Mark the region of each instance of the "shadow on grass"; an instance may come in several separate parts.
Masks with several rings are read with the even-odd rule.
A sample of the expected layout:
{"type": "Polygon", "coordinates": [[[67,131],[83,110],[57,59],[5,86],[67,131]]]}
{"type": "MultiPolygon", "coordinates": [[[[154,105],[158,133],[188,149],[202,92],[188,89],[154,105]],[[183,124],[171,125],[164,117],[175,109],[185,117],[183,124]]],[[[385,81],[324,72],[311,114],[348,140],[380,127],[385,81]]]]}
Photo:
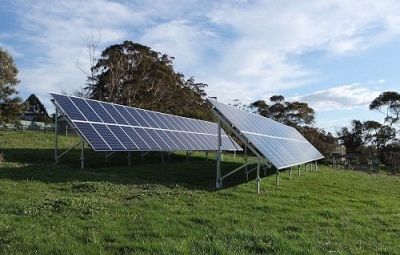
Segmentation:
{"type": "MultiPolygon", "coordinates": [[[[164,165],[162,162],[162,154],[159,152],[151,152],[142,157],[140,152],[131,153],[131,166],[128,166],[128,153],[124,152],[112,154],[106,162],[105,153],[101,153],[88,149],[84,150],[85,162],[84,160],[85,168],[81,170],[80,153],[80,149],[73,150],[60,159],[59,164],[55,164],[54,157],[54,150],[50,149],[10,149],[3,151],[5,156],[5,161],[0,168],[0,179],[22,180],[39,181],[47,183],[54,183],[78,181],[87,182],[110,182],[118,184],[131,185],[180,185],[190,189],[197,189],[211,191],[215,191],[216,167],[216,161],[213,159],[207,159],[203,156],[193,156],[188,158],[183,154],[176,154],[164,155],[164,165]]],[[[247,182],[243,169],[226,178],[223,183],[223,189],[229,188],[247,182]]],[[[222,175],[240,166],[243,163],[226,161],[221,163],[222,175]]],[[[249,175],[249,181],[255,180],[255,171],[249,175]]],[[[267,175],[274,173],[270,170],[267,175]]]]}

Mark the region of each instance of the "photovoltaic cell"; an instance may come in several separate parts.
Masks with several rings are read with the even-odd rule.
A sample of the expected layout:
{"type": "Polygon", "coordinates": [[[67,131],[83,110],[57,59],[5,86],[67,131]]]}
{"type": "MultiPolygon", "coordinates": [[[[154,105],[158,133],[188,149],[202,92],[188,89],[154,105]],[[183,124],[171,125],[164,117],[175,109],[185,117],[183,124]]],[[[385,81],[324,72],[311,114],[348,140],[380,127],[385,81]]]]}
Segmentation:
{"type": "Polygon", "coordinates": [[[139,151],[147,151],[151,150],[151,147],[147,144],[143,138],[139,136],[137,132],[131,127],[126,126],[122,126],[124,127],[120,127],[124,130],[128,137],[130,137],[135,143],[138,148],[139,151]]]}
{"type": "Polygon", "coordinates": [[[103,124],[93,123],[92,126],[108,145],[113,151],[119,151],[126,150],[126,149],[118,139],[111,131],[107,126],[103,124]]]}
{"type": "Polygon", "coordinates": [[[139,149],[139,148],[132,140],[124,131],[122,128],[122,127],[115,125],[108,125],[108,127],[115,136],[118,137],[119,140],[127,150],[131,151],[135,151],[139,149]]]}
{"type": "Polygon", "coordinates": [[[92,100],[86,100],[91,107],[95,110],[98,115],[102,120],[105,123],[109,123],[114,124],[116,123],[114,119],[112,117],[104,108],[100,102],[92,100]]]}
{"type": "Polygon", "coordinates": [[[140,125],[132,116],[125,107],[124,107],[120,105],[114,105],[114,106],[123,118],[127,121],[128,125],[133,126],[140,126],[140,125]]]}
{"type": "Polygon", "coordinates": [[[68,112],[71,120],[77,120],[86,121],[86,119],[83,115],[78,109],[75,105],[70,99],[69,97],[61,95],[54,95],[54,99],[57,101],[59,106],[63,112],[68,112]]]}
{"type": "Polygon", "coordinates": [[[150,127],[150,126],[143,117],[140,113],[142,110],[139,111],[139,110],[132,108],[127,108],[128,111],[131,115],[139,124],[139,126],[144,127],[150,127]]]}
{"type": "MultiPolygon", "coordinates": [[[[313,161],[323,158],[323,155],[311,144],[294,128],[256,114],[246,112],[231,106],[224,104],[212,99],[207,99],[213,106],[218,115],[239,132],[243,139],[247,141],[252,145],[278,169],[285,168],[313,161]]],[[[228,141],[224,140],[223,143],[228,141]]]]}
{"type": "MultiPolygon", "coordinates": [[[[93,100],[89,99],[50,93],[53,98],[53,102],[76,128],[81,135],[92,148],[97,151],[160,151],[183,150],[217,150],[218,145],[217,124],[209,122],[181,117],[162,113],[93,100]]],[[[223,132],[222,138],[223,150],[241,150],[240,146],[234,142],[223,132]]]]}
{"type": "Polygon", "coordinates": [[[94,150],[103,151],[108,151],[112,149],[108,146],[108,145],[103,139],[92,126],[90,123],[80,122],[74,122],[77,127],[81,132],[87,142],[91,145],[94,150]]]}
{"type": "Polygon", "coordinates": [[[128,125],[128,123],[123,117],[115,108],[112,104],[103,104],[105,103],[101,104],[104,108],[109,114],[115,120],[117,124],[124,125],[128,125]]]}
{"type": "Polygon", "coordinates": [[[70,99],[84,116],[85,116],[86,120],[96,122],[102,122],[102,121],[99,117],[94,111],[87,103],[86,100],[85,100],[81,98],[71,97],[70,99]]]}

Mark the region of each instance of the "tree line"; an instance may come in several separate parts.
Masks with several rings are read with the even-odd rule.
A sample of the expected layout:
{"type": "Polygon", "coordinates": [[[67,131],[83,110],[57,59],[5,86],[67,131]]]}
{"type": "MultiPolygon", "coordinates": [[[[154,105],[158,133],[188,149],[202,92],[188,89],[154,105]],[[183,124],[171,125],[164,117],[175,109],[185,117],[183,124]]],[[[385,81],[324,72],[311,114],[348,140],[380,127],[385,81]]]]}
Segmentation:
{"type": "MultiPolygon", "coordinates": [[[[129,41],[109,46],[103,51],[98,59],[94,59],[94,48],[91,49],[92,65],[90,70],[87,74],[87,83],[82,89],[71,93],[93,99],[115,103],[199,119],[215,121],[210,105],[206,101],[206,92],[207,84],[195,81],[194,77],[187,78],[184,74],[175,71],[173,63],[174,58],[153,50],[149,47],[129,41]]],[[[393,158],[399,158],[399,145],[396,138],[399,132],[400,94],[392,91],[383,93],[371,102],[370,109],[376,111],[380,111],[384,117],[382,122],[353,120],[350,128],[342,127],[335,136],[328,132],[315,126],[315,111],[303,102],[289,102],[281,95],[275,95],[266,100],[258,100],[242,107],[253,112],[272,119],[295,128],[313,144],[325,157],[329,157],[334,147],[340,143],[346,146],[348,152],[368,152],[373,153],[384,162],[393,165],[393,158]]],[[[0,123],[14,121],[22,109],[40,113],[41,116],[48,116],[47,112],[40,100],[33,94],[24,102],[17,95],[16,85],[20,82],[17,78],[18,71],[10,54],[6,51],[0,48],[0,123]]],[[[240,106],[240,100],[233,105],[240,106]]]]}

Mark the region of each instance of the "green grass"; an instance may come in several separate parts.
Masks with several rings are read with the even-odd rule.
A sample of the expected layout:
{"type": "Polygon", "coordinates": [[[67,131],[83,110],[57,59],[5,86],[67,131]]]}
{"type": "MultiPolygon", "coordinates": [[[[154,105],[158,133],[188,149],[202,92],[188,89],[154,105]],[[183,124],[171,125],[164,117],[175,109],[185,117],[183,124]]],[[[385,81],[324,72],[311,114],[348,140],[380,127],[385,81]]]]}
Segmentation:
{"type": "MultiPolygon", "coordinates": [[[[76,149],[62,158],[59,165],[53,164],[54,150],[54,135],[43,133],[0,131],[0,150],[4,155],[4,162],[0,163],[0,254],[400,254],[400,177],[382,172],[375,174],[333,169],[326,166],[319,166],[318,171],[304,172],[299,177],[294,170],[290,181],[287,172],[281,173],[280,186],[275,186],[275,175],[268,175],[262,179],[260,196],[256,194],[256,185],[254,181],[246,181],[242,171],[228,178],[221,190],[214,190],[216,164],[212,156],[206,161],[203,153],[195,153],[187,164],[184,153],[172,154],[162,165],[160,154],[152,153],[142,159],[139,154],[133,154],[132,167],[127,166],[126,153],[112,155],[106,163],[103,154],[85,150],[85,169],[80,169],[80,150],[76,149]]],[[[243,158],[224,155],[223,172],[239,166],[243,158]]],[[[76,143],[77,139],[60,137],[59,145],[64,149],[76,143]]]]}

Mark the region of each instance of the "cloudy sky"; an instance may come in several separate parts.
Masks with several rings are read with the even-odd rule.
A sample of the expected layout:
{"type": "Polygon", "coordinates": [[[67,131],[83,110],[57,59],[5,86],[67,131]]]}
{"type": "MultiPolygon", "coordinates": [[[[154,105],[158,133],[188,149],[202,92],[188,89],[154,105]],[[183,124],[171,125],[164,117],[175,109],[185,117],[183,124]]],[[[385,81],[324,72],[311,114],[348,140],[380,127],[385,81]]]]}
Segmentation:
{"type": "Polygon", "coordinates": [[[349,126],[351,119],[383,121],[383,115],[367,110],[369,103],[383,91],[400,91],[400,0],[369,1],[327,0],[306,0],[302,1],[284,0],[232,0],[228,1],[162,0],[141,1],[125,0],[73,0],[65,1],[43,0],[4,0],[0,9],[0,46],[11,53],[20,72],[18,89],[23,100],[33,93],[40,98],[50,112],[54,112],[54,108],[50,102],[48,92],[71,92],[84,86],[86,75],[80,70],[89,71],[89,57],[87,43],[90,38],[99,39],[98,54],[108,46],[128,40],[146,45],[157,51],[174,57],[175,70],[183,73],[187,77],[194,76],[196,81],[209,84],[206,93],[226,103],[238,99],[245,104],[261,99],[267,100],[271,95],[282,95],[289,101],[298,100],[307,103],[316,110],[316,126],[332,132],[343,126],[349,126]]]}

